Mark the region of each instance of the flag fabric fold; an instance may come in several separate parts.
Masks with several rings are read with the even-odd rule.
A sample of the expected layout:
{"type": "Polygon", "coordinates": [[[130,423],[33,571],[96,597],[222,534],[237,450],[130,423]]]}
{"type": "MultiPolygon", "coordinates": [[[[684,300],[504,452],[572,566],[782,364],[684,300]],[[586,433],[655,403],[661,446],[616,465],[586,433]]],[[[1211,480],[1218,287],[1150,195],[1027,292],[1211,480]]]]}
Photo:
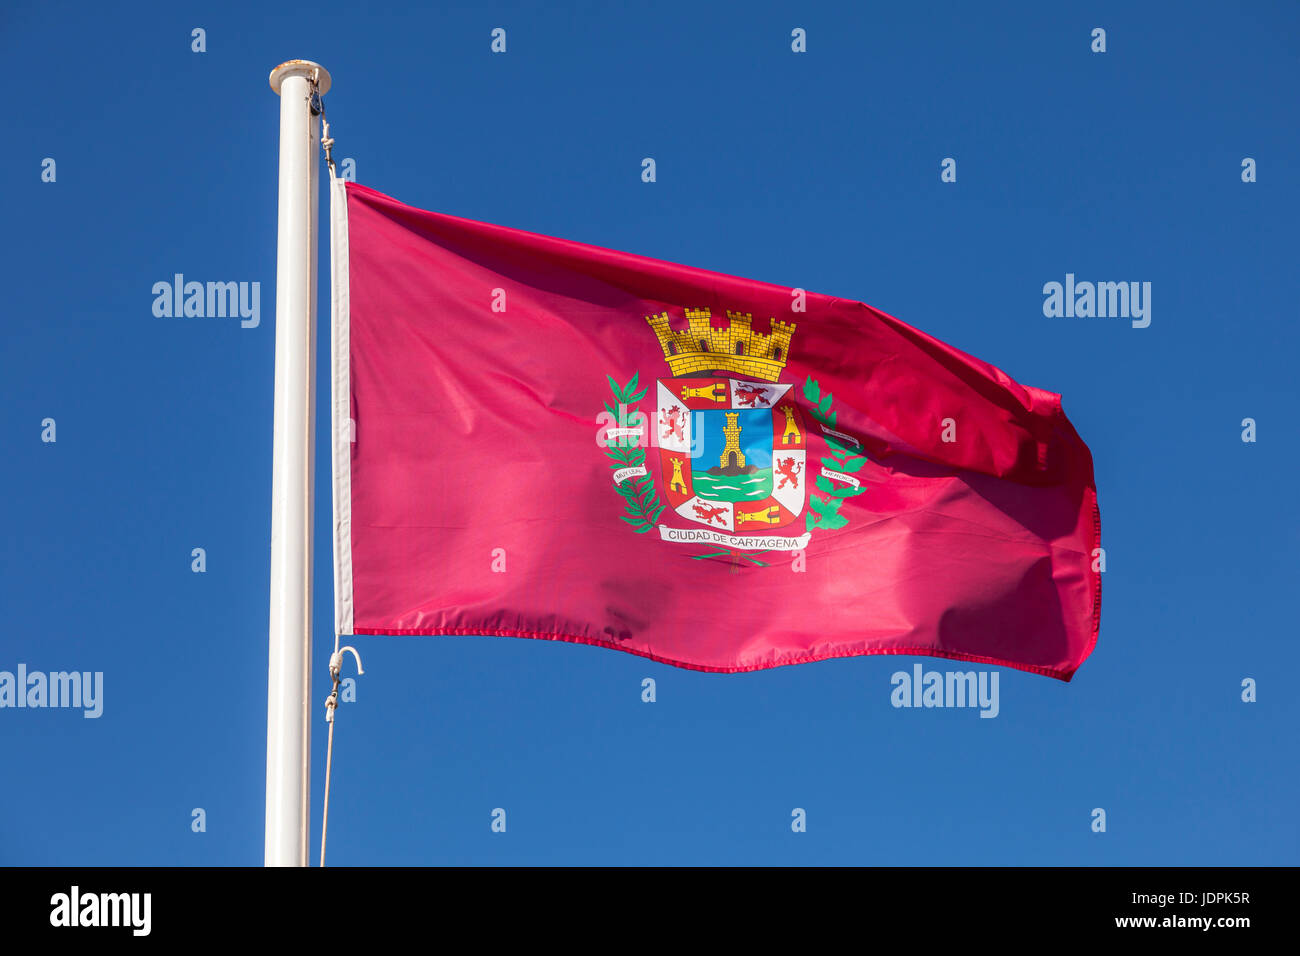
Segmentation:
{"type": "Polygon", "coordinates": [[[1091,456],[1051,392],[1019,384],[1001,371],[860,302],[791,289],[413,208],[363,186],[332,184],[333,388],[336,626],[344,634],[491,635],[550,639],[612,647],[682,667],[725,673],[867,654],[919,654],[1021,669],[1069,680],[1096,643],[1100,615],[1099,520],[1091,456]]]}

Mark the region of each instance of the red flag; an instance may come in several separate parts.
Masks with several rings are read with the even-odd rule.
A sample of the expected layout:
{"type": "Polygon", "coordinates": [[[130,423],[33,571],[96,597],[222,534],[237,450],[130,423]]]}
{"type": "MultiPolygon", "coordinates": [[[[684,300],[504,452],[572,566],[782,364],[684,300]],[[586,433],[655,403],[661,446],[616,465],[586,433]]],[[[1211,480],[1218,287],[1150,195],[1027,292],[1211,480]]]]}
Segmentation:
{"type": "Polygon", "coordinates": [[[1100,533],[1091,455],[1061,410],[1059,395],[1018,384],[1004,373],[864,304],[415,209],[365,187],[339,182],[334,197],[336,590],[340,633],[515,636],[596,644],[699,670],[731,672],[864,654],[919,654],[1011,667],[1068,680],[1093,648],[1099,624],[1100,576],[1093,566],[1100,533]]]}

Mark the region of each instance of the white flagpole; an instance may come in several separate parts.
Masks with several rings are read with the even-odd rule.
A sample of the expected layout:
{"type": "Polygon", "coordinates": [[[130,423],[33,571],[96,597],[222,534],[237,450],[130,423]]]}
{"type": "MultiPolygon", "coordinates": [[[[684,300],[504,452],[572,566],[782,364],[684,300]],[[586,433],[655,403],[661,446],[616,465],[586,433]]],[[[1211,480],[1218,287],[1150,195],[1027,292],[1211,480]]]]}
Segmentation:
{"type": "Polygon", "coordinates": [[[279,184],[275,340],[275,354],[266,792],[264,861],[267,866],[304,866],[308,863],[311,662],[315,343],[319,123],[311,102],[313,90],[323,95],[331,85],[327,70],[308,60],[290,60],[270,73],[270,86],[280,97],[279,184]]]}

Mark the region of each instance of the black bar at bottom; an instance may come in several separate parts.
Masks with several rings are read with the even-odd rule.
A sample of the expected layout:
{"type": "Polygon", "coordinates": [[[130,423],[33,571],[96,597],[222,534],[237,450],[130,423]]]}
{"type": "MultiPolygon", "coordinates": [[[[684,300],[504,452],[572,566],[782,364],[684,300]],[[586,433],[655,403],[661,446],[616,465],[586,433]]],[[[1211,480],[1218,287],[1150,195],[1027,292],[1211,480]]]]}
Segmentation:
{"type": "Polygon", "coordinates": [[[495,944],[516,932],[538,945],[593,939],[678,947],[700,932],[738,936],[790,936],[812,946],[830,945],[826,932],[844,928],[862,945],[903,934],[925,944],[947,939],[993,941],[1104,936],[1185,943],[1195,938],[1230,944],[1260,931],[1286,932],[1295,870],[1218,868],[778,869],[385,869],[266,870],[262,869],[0,868],[0,926],[7,943],[30,937],[90,943],[144,939],[205,943],[232,939],[263,944],[281,939],[304,943],[370,942],[413,937],[432,948],[495,944]]]}

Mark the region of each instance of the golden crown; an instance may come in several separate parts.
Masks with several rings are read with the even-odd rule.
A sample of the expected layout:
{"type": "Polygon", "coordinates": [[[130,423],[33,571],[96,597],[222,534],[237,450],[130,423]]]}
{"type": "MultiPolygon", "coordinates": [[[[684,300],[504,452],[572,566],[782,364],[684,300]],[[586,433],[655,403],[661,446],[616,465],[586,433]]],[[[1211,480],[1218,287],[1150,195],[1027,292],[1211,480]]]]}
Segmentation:
{"type": "Polygon", "coordinates": [[[725,312],[730,324],[724,328],[712,327],[710,310],[686,308],[685,313],[689,327],[682,331],[670,329],[668,312],[644,317],[658,338],[674,377],[698,376],[714,371],[727,371],[776,383],[787,361],[790,342],[797,325],[772,318],[770,336],[751,329],[753,318],[751,313],[725,312]]]}

